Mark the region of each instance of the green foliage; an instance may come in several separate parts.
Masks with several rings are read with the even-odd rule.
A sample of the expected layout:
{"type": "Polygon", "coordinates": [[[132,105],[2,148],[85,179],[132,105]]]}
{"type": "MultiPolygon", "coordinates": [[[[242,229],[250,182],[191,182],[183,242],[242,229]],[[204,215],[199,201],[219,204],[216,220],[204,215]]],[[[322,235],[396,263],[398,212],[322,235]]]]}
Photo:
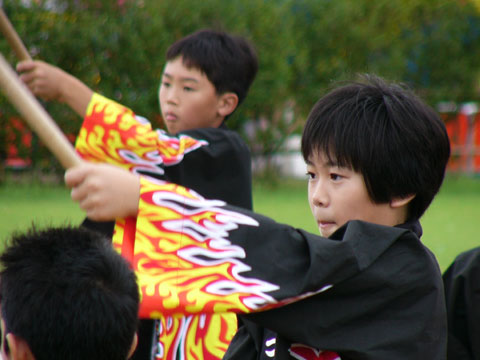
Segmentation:
{"type": "Polygon", "coordinates": [[[296,74],[293,88],[304,113],[308,111],[324,89],[330,87],[332,81],[352,78],[353,73],[372,72],[393,80],[406,82],[433,105],[439,100],[464,101],[478,99],[478,57],[480,49],[480,18],[472,5],[454,1],[440,0],[425,1],[421,0],[388,0],[368,1],[348,0],[336,1],[292,0],[292,12],[296,12],[294,29],[299,43],[309,45],[299,47],[294,65],[296,74]]]}
{"type": "MultiPolygon", "coordinates": [[[[447,0],[211,0],[194,1],[188,0],[109,0],[59,0],[56,10],[46,8],[47,1],[32,1],[30,7],[17,0],[4,0],[4,10],[34,58],[50,62],[77,76],[93,89],[126,105],[153,121],[156,128],[161,126],[157,95],[158,85],[164,63],[164,53],[171,43],[192,32],[205,27],[217,28],[244,36],[253,42],[259,55],[259,73],[245,102],[229,120],[229,125],[242,133],[250,144],[254,153],[267,155],[276,151],[290,133],[300,131],[305,118],[316,100],[337,80],[350,79],[357,73],[373,72],[390,79],[408,83],[432,105],[441,100],[461,102],[479,100],[479,87],[480,17],[471,3],[447,0]]],[[[75,134],[78,127],[78,117],[61,104],[48,104],[47,110],[66,132],[75,134]]],[[[16,112],[0,96],[0,141],[4,144],[2,130],[7,119],[16,112]]],[[[42,146],[38,146],[36,166],[50,167],[53,159],[42,146]]],[[[0,41],[0,49],[12,65],[17,62],[5,41],[0,41]]],[[[0,157],[5,157],[5,149],[0,149],[0,157]]]]}

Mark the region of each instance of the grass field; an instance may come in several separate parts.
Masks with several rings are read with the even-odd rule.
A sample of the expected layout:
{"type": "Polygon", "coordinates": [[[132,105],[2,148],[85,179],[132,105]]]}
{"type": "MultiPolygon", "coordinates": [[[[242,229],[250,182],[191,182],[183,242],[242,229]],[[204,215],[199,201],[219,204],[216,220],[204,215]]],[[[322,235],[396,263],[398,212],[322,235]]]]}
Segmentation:
{"type": "MultiPolygon", "coordinates": [[[[454,258],[460,252],[480,245],[480,178],[455,177],[449,176],[446,181],[441,191],[430,208],[422,219],[424,231],[423,242],[434,252],[443,270],[446,268],[454,258]]],[[[69,199],[69,190],[62,186],[31,184],[9,184],[0,187],[0,237],[2,241],[13,231],[27,229],[33,222],[39,226],[69,224],[78,224],[84,216],[75,203],[69,199]]],[[[254,186],[254,203],[255,211],[269,216],[280,222],[288,223],[296,227],[300,227],[314,233],[318,233],[307,203],[306,181],[297,181],[289,180],[280,182],[280,186],[272,187],[256,182],[254,186]]]]}

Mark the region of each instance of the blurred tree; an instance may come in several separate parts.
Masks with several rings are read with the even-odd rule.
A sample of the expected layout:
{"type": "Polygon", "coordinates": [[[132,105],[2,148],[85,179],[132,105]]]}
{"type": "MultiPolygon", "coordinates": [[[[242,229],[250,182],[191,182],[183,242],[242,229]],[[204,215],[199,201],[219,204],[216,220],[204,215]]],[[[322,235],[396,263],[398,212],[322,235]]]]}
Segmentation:
{"type": "MultiPolygon", "coordinates": [[[[269,155],[276,151],[291,132],[300,130],[308,112],[319,97],[337,80],[350,79],[356,73],[372,72],[393,80],[407,82],[433,106],[438,100],[463,101],[477,101],[480,95],[478,91],[480,39],[480,16],[473,1],[432,0],[205,0],[201,1],[181,0],[118,0],[102,1],[94,0],[32,1],[4,0],[4,9],[34,58],[53,63],[85,81],[90,87],[132,108],[155,122],[154,126],[161,126],[157,92],[167,47],[174,41],[198,29],[208,27],[224,30],[244,36],[254,43],[259,55],[259,72],[246,100],[229,121],[229,125],[244,135],[255,154],[269,155]]],[[[48,104],[48,110],[66,133],[76,134],[79,124],[79,118],[63,105],[48,104]]],[[[47,169],[59,167],[39,144],[34,166],[47,169]]],[[[1,96],[0,141],[4,122],[15,112],[1,96]]],[[[0,41],[0,50],[13,65],[17,62],[5,41],[0,41]]],[[[4,156],[4,149],[0,149],[0,156],[4,156]]]]}
{"type": "Polygon", "coordinates": [[[461,101],[478,99],[476,81],[478,81],[478,57],[480,49],[480,19],[471,4],[445,0],[379,0],[374,2],[353,0],[332,1],[326,0],[291,0],[291,6],[295,19],[295,33],[298,38],[295,44],[303,44],[298,47],[293,65],[295,73],[291,91],[297,94],[296,99],[305,114],[323,91],[330,86],[333,80],[340,80],[352,77],[352,73],[372,72],[393,80],[406,82],[420,93],[432,104],[439,100],[461,101]]]}

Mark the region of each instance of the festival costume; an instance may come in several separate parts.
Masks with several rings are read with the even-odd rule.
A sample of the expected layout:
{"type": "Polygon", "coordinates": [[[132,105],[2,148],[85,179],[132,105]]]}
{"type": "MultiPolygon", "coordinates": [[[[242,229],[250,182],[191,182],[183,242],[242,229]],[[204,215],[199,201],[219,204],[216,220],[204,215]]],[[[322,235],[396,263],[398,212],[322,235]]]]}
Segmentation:
{"type": "Polygon", "coordinates": [[[457,360],[473,360],[480,359],[480,251],[480,246],[461,253],[455,259],[443,275],[447,308],[448,322],[448,359],[457,360]]]}
{"type": "Polygon", "coordinates": [[[229,206],[218,200],[208,200],[178,185],[142,178],[138,218],[130,222],[117,221],[118,235],[114,242],[132,263],[136,271],[143,297],[141,312],[143,316],[174,315],[178,313],[220,313],[230,311],[247,314],[240,317],[261,327],[265,331],[258,349],[254,346],[256,337],[242,326],[225,355],[225,359],[333,359],[393,359],[446,359],[446,314],[440,270],[433,254],[424,247],[415,233],[408,229],[351,221],[328,239],[280,224],[249,211],[229,206]],[[278,334],[271,338],[265,329],[278,334]]]}
{"type": "MultiPolygon", "coordinates": [[[[217,200],[209,200],[182,186],[142,176],[138,217],[116,220],[114,245],[131,263],[136,272],[142,296],[140,312],[142,317],[173,319],[189,314],[219,314],[230,312],[241,314],[242,324],[225,355],[225,359],[365,359],[369,360],[386,359],[446,359],[446,316],[441,276],[435,257],[419,240],[419,224],[406,224],[407,228],[382,226],[358,221],[350,221],[328,239],[275,222],[268,218],[217,200]]],[[[131,120],[127,126],[120,116],[115,116],[116,128],[105,140],[83,127],[77,146],[82,155],[96,161],[109,162],[132,169],[131,156],[116,156],[133,149],[129,136],[117,135],[118,129],[134,127],[131,120]],[[106,139],[115,139],[115,145],[106,139]]],[[[208,335],[191,339],[198,347],[189,347],[183,355],[187,359],[203,359],[201,348],[209,347],[208,335]]],[[[173,154],[158,151],[139,153],[139,158],[168,160],[173,154]]],[[[163,320],[161,330],[168,336],[175,322],[163,320]]],[[[188,139],[184,139],[193,153],[201,148],[188,139]]],[[[205,317],[200,315],[197,329],[203,329],[205,317]]]]}
{"type": "MultiPolygon", "coordinates": [[[[224,124],[219,128],[207,128],[186,131],[179,136],[170,136],[160,130],[154,132],[146,120],[137,116],[129,109],[95,93],[88,108],[84,123],[77,142],[77,151],[86,159],[93,161],[104,161],[123,166],[131,171],[178,183],[195,189],[205,196],[224,200],[229,203],[248,209],[252,209],[251,184],[251,165],[249,149],[237,133],[230,131],[224,124]],[[110,149],[103,156],[96,143],[109,144],[110,149]],[[118,141],[128,143],[127,147],[115,149],[115,145],[118,141]]],[[[169,326],[163,326],[144,319],[140,321],[139,336],[139,343],[133,359],[183,359],[185,353],[197,351],[202,359],[209,360],[221,359],[237,327],[236,315],[229,314],[167,318],[164,322],[169,326]],[[161,343],[158,349],[156,345],[158,338],[154,333],[155,324],[161,343]],[[209,340],[199,345],[201,336],[209,340]],[[152,357],[152,344],[154,353],[152,357]]],[[[110,237],[113,233],[113,222],[94,222],[87,219],[82,224],[87,227],[99,231],[110,237]]]]}

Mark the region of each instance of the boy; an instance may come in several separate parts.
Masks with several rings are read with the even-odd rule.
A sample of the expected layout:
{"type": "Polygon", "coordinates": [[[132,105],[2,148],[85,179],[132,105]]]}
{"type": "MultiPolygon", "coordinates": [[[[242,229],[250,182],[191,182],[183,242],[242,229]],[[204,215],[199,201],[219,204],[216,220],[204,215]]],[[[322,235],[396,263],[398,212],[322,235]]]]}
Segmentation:
{"type": "MultiPolygon", "coordinates": [[[[161,170],[151,168],[143,171],[156,176],[164,172],[168,180],[193,188],[208,197],[221,198],[229,203],[251,209],[251,169],[249,149],[239,135],[227,129],[225,121],[245,99],[249,88],[256,75],[258,63],[254,49],[245,39],[222,32],[210,30],[200,30],[171,45],[166,54],[166,63],[162,76],[159,92],[159,102],[164,122],[169,132],[174,135],[180,132],[200,141],[207,141],[211,146],[202,146],[200,150],[173,163],[161,164],[166,168],[161,170]],[[232,185],[237,189],[231,192],[232,185]]],[[[16,66],[20,76],[34,94],[46,100],[52,100],[66,103],[83,118],[88,107],[120,106],[96,94],[78,79],[53,66],[40,61],[23,61],[16,66]]],[[[162,134],[159,142],[165,143],[176,140],[162,134]]],[[[122,111],[127,111],[133,116],[133,112],[122,107],[122,111]]]]}
{"type": "MultiPolygon", "coordinates": [[[[178,134],[178,137],[168,136],[162,132],[155,133],[145,124],[140,124],[131,110],[93,93],[85,84],[59,69],[42,62],[23,62],[18,64],[17,70],[22,73],[21,77],[35,94],[45,99],[65,102],[81,116],[85,115],[88,107],[88,127],[103,126],[103,120],[113,113],[127,115],[140,131],[126,134],[125,141],[138,141],[142,156],[138,158],[133,150],[124,156],[125,166],[134,172],[157,177],[189,187],[208,197],[221,199],[231,204],[252,209],[250,152],[240,136],[226,127],[225,121],[244,99],[256,74],[258,66],[256,54],[251,45],[243,38],[212,30],[201,30],[175,42],[167,51],[165,65],[159,90],[159,101],[165,126],[171,134],[178,134]],[[161,151],[161,156],[150,156],[161,151]]],[[[168,335],[163,330],[156,354],[159,359],[176,359],[178,354],[201,349],[199,357],[206,359],[221,359],[236,329],[236,319],[231,313],[217,316],[207,316],[206,326],[199,328],[199,316],[174,319],[170,327],[168,335]],[[209,337],[200,347],[194,338],[209,337]]],[[[152,335],[142,320],[138,349],[134,356],[135,359],[150,359],[152,335]]],[[[87,219],[85,225],[111,235],[114,223],[91,222],[87,219]]],[[[88,159],[94,160],[87,149],[92,143],[80,134],[77,149],[88,159]]]]}
{"type": "Polygon", "coordinates": [[[139,296],[135,275],[129,265],[110,245],[110,241],[97,233],[80,228],[66,228],[33,229],[23,234],[13,235],[9,245],[0,257],[1,270],[0,277],[2,346],[1,351],[2,359],[25,360],[60,359],[65,360],[96,359],[127,360],[135,349],[139,296]]]}
{"type": "Polygon", "coordinates": [[[446,317],[441,274],[434,255],[420,243],[421,229],[419,220],[441,186],[450,152],[448,136],[439,116],[412,94],[400,87],[373,78],[365,83],[354,83],[338,88],[320,99],[310,114],[302,137],[302,151],[308,167],[309,181],[309,203],[323,237],[276,223],[268,218],[203,197],[180,186],[134,175],[109,165],[87,164],[68,170],[64,179],[72,190],[71,197],[93,218],[103,219],[136,216],[130,225],[117,219],[115,242],[132,262],[137,274],[143,297],[141,313],[152,318],[159,314],[236,312],[240,314],[241,324],[224,359],[315,359],[446,359],[446,317]],[[94,189],[89,184],[98,177],[108,184],[108,192],[100,186],[94,189]],[[124,194],[119,179],[127,181],[132,193],[124,194]],[[107,198],[111,208],[101,205],[107,198]]]}

